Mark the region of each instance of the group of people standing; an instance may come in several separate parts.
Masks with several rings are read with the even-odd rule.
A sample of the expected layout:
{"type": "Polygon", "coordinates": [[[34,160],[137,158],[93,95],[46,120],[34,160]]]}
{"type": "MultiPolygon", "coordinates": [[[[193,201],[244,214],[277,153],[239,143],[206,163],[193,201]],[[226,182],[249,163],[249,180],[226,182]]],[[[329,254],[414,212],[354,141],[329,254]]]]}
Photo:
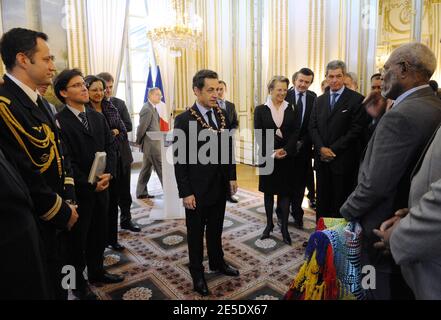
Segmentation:
{"type": "Polygon", "coordinates": [[[123,276],[108,273],[103,267],[103,254],[106,246],[111,246],[115,250],[124,250],[117,240],[118,206],[121,211],[121,228],[137,232],[141,229],[131,221],[130,168],[133,160],[127,133],[133,129],[125,102],[110,96],[114,79],[108,73],[85,77],[78,69],[65,69],[52,79],[55,73],[54,57],[50,52],[47,34],[21,28],[14,28],[4,34],[0,41],[1,55],[7,71],[0,89],[0,115],[2,180],[10,181],[6,193],[1,192],[2,205],[1,226],[7,230],[0,235],[2,249],[14,249],[0,268],[9,275],[2,285],[2,292],[6,298],[67,299],[68,288],[80,299],[96,299],[95,294],[90,289],[88,283],[114,283],[123,281],[123,276]],[[89,174],[97,152],[106,152],[106,168],[93,184],[89,182],[89,174]],[[37,89],[53,85],[56,96],[65,106],[54,115],[55,111],[37,89]],[[63,266],[74,266],[76,280],[63,288],[63,266]],[[87,265],[87,280],[83,275],[87,265]],[[25,223],[16,223],[19,217],[25,223]]]}
{"type": "MultiPolygon", "coordinates": [[[[266,240],[274,229],[273,216],[275,197],[283,242],[292,245],[287,223],[291,212],[296,228],[303,228],[303,196],[312,172],[311,157],[317,174],[317,217],[340,217],[359,222],[363,229],[362,264],[376,267],[376,288],[368,292],[371,299],[418,298],[441,298],[441,288],[437,279],[441,276],[440,259],[436,252],[440,245],[441,169],[440,147],[441,102],[428,83],[436,67],[436,57],[424,44],[410,43],[395,50],[386,62],[383,73],[371,76],[372,91],[367,98],[345,86],[347,71],[343,61],[331,61],[326,68],[326,90],[318,97],[308,89],[314,79],[313,71],[305,67],[292,76],[293,87],[289,89],[289,80],[282,76],[274,76],[268,84],[268,99],[254,110],[254,128],[260,131],[258,142],[260,163],[273,162],[273,169],[259,175],[259,190],[263,192],[267,222],[261,237],[266,240]]],[[[0,263],[0,273],[8,275],[2,283],[1,298],[66,299],[69,287],[79,299],[96,299],[88,283],[116,283],[125,280],[121,275],[111,274],[104,270],[103,255],[106,245],[116,250],[125,249],[117,240],[118,211],[121,211],[121,228],[137,232],[141,229],[131,221],[130,168],[133,160],[128,138],[132,126],[125,102],[111,96],[114,79],[107,73],[85,76],[77,69],[65,69],[52,80],[56,70],[46,34],[16,27],[5,33],[0,40],[1,55],[7,71],[0,89],[0,175],[2,183],[0,225],[0,248],[7,261],[0,263]],[[106,152],[106,168],[94,183],[89,182],[89,173],[97,152],[106,152]],[[64,106],[57,114],[37,89],[51,85],[64,106]],[[77,280],[65,289],[62,269],[66,265],[74,266],[77,280]],[[87,265],[87,279],[83,274],[87,265]]],[[[224,134],[239,127],[235,106],[223,98],[227,86],[212,70],[201,70],[192,78],[196,103],[175,118],[175,173],[179,194],[185,207],[190,271],[195,291],[205,296],[209,294],[203,267],[203,239],[205,233],[210,270],[229,276],[238,277],[240,272],[225,261],[222,246],[222,234],[226,201],[237,202],[233,197],[238,189],[234,156],[234,134],[224,134]],[[207,140],[214,143],[215,161],[207,162],[189,153],[189,145],[195,144],[197,156],[205,149],[207,140]],[[206,141],[198,139],[203,131],[206,141]]],[[[153,167],[162,180],[159,145],[146,135],[147,131],[159,131],[159,120],[155,107],[162,97],[158,88],[149,90],[149,99],[141,111],[137,139],[144,152],[144,164],[138,181],[137,198],[151,197],[146,187],[153,167]]]]}
{"type": "Polygon", "coordinates": [[[435,283],[440,274],[439,259],[428,252],[436,249],[440,238],[433,233],[435,229],[441,231],[439,220],[441,198],[439,192],[440,167],[437,163],[434,170],[430,165],[431,157],[437,156],[437,145],[429,145],[437,128],[441,122],[441,100],[428,83],[436,68],[436,58],[429,48],[419,43],[410,43],[395,50],[385,64],[382,74],[374,74],[371,79],[372,91],[366,98],[344,85],[348,80],[346,67],[343,61],[331,61],[326,68],[326,80],[323,94],[317,98],[298,85],[298,81],[313,74],[311,70],[304,68],[293,76],[293,94],[288,95],[289,80],[281,76],[273,77],[268,86],[269,97],[266,104],[256,107],[254,117],[255,129],[265,130],[259,145],[261,149],[260,154],[264,162],[271,156],[274,160],[274,171],[270,174],[261,174],[258,187],[264,194],[267,224],[262,234],[262,239],[268,238],[273,228],[274,195],[278,195],[277,208],[283,240],[287,244],[291,243],[287,227],[290,204],[296,227],[302,226],[301,202],[305,189],[308,154],[313,150],[317,182],[317,201],[316,218],[326,217],[341,218],[359,222],[363,229],[362,264],[374,266],[376,271],[376,288],[369,291],[368,297],[372,299],[421,298],[441,298],[441,288],[430,281],[429,273],[435,283]],[[267,150],[265,141],[269,134],[273,135],[275,149],[267,150]],[[422,256],[417,250],[411,250],[404,245],[416,246],[426,255],[422,256]],[[425,168],[422,178],[418,178],[418,170],[425,168]],[[397,262],[402,266],[405,282],[397,262]],[[420,158],[419,164],[426,162],[426,166],[416,166],[420,158]],[[416,208],[402,210],[413,204],[416,208]],[[415,214],[404,217],[409,212],[415,214]]]}

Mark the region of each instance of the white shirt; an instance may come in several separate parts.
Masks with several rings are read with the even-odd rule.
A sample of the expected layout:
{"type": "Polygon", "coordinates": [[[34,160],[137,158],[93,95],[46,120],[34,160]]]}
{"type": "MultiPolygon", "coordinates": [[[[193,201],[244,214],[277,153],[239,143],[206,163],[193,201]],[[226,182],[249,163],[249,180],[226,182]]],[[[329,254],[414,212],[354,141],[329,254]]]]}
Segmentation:
{"type": "Polygon", "coordinates": [[[276,133],[279,137],[283,138],[283,135],[280,129],[284,119],[284,113],[289,104],[287,101],[283,101],[283,102],[280,108],[278,109],[275,108],[272,101],[271,96],[268,96],[267,100],[265,104],[267,106],[270,108],[273,120],[277,127],[276,133]]]}
{"type": "Polygon", "coordinates": [[[29,98],[38,106],[37,101],[39,94],[37,90],[33,90],[28,86],[10,74],[8,73],[5,74],[24,91],[29,98]]]}
{"type": "Polygon", "coordinates": [[[211,117],[214,122],[219,129],[219,127],[217,123],[216,118],[214,114],[214,109],[204,107],[201,105],[196,101],[196,105],[198,109],[204,118],[207,124],[209,124],[210,123],[208,117],[207,112],[211,110],[212,110],[211,117]]]}
{"type": "Polygon", "coordinates": [[[86,111],[84,105],[83,107],[83,111],[80,111],[72,107],[71,107],[67,104],[66,103],[66,107],[75,115],[78,120],[82,123],[82,119],[79,116],[80,113],[83,112],[85,113],[86,111]]]}
{"type": "Polygon", "coordinates": [[[405,92],[398,97],[395,101],[392,108],[394,108],[401,102],[411,94],[419,90],[429,87],[429,85],[427,84],[425,85],[419,86],[411,89],[405,92]]]}
{"type": "Polygon", "coordinates": [[[342,94],[345,89],[345,86],[342,87],[342,88],[337,91],[333,92],[335,91],[330,91],[330,106],[332,103],[332,98],[333,94],[338,94],[335,99],[335,104],[337,103],[342,94]]]}
{"type": "Polygon", "coordinates": [[[154,104],[154,103],[149,100],[151,99],[148,99],[148,102],[152,105],[155,110],[157,110],[157,106],[161,104],[160,103],[156,104],[154,104]]]}

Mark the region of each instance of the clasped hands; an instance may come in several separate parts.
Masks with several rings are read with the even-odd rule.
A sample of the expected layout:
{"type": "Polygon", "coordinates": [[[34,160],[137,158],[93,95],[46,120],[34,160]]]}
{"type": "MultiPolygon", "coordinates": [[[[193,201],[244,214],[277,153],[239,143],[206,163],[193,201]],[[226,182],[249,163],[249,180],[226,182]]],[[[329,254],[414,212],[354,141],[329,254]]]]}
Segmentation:
{"type": "Polygon", "coordinates": [[[111,178],[111,175],[109,174],[103,174],[97,178],[100,180],[98,180],[95,191],[97,192],[101,192],[105,190],[109,187],[109,183],[111,178]]]}
{"type": "Polygon", "coordinates": [[[331,149],[326,147],[322,147],[320,150],[321,161],[328,162],[333,161],[336,156],[336,155],[331,149]]]}
{"type": "Polygon", "coordinates": [[[385,221],[381,224],[380,229],[373,229],[373,233],[380,238],[380,241],[374,243],[374,247],[380,250],[385,255],[391,255],[389,243],[390,238],[394,228],[396,227],[400,220],[406,216],[409,212],[409,208],[405,208],[397,211],[393,217],[385,221]]]}

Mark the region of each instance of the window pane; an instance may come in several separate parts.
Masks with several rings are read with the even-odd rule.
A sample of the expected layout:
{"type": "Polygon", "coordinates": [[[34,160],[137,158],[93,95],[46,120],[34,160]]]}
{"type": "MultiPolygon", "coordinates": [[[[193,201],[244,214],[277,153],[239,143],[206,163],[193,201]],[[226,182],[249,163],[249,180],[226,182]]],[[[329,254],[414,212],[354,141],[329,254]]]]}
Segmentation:
{"type": "Polygon", "coordinates": [[[126,101],[126,86],[125,82],[119,82],[118,85],[116,96],[117,97],[125,101],[126,101]]]}
{"type": "Polygon", "coordinates": [[[134,15],[138,16],[140,15],[144,16],[146,15],[146,11],[145,0],[130,0],[130,4],[129,13],[130,15],[134,15]]]}
{"type": "Polygon", "coordinates": [[[134,113],[139,113],[143,105],[144,97],[145,95],[146,83],[141,82],[134,82],[132,83],[133,97],[133,104],[132,102],[134,113]]]}
{"type": "Polygon", "coordinates": [[[130,17],[129,22],[129,38],[130,48],[133,49],[147,49],[148,45],[147,31],[146,20],[142,18],[140,18],[130,17]]]}
{"type": "Polygon", "coordinates": [[[131,51],[131,73],[132,81],[139,82],[145,82],[147,81],[148,73],[149,57],[146,51],[131,51]]]}

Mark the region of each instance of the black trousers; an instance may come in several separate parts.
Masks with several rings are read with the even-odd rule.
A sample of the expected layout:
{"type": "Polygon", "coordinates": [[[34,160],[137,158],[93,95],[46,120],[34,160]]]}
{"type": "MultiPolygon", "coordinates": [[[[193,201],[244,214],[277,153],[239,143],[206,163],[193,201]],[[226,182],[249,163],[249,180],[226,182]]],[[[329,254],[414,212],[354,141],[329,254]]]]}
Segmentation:
{"type": "Polygon", "coordinates": [[[321,217],[326,217],[341,218],[339,210],[353,190],[355,184],[354,180],[355,176],[353,173],[349,174],[335,174],[331,169],[329,164],[321,162],[317,168],[317,207],[316,216],[317,220],[321,217]]]}
{"type": "Polygon", "coordinates": [[[308,190],[308,194],[307,196],[310,201],[315,201],[316,199],[316,189],[314,175],[314,171],[312,163],[312,159],[310,159],[308,163],[307,175],[306,180],[306,187],[308,190]]]}
{"type": "Polygon", "coordinates": [[[108,216],[108,191],[106,190],[99,193],[93,192],[77,193],[79,219],[71,231],[69,242],[69,263],[75,267],[77,279],[77,289],[85,284],[83,274],[86,264],[88,271],[88,277],[97,277],[104,272],[103,263],[103,255],[106,243],[108,216]]]}
{"type": "Polygon", "coordinates": [[[375,262],[370,257],[365,246],[361,253],[361,261],[362,265],[369,265],[375,267],[375,289],[370,288],[366,292],[366,300],[415,300],[415,297],[412,291],[403,278],[400,267],[393,262],[390,256],[390,269],[386,272],[383,266],[377,266],[375,262]]]}
{"type": "Polygon", "coordinates": [[[189,266],[190,272],[193,278],[203,275],[204,270],[203,263],[203,253],[204,255],[203,244],[204,232],[205,232],[210,269],[217,269],[224,264],[224,255],[222,247],[222,239],[221,239],[225,214],[226,200],[226,194],[213,205],[197,206],[195,210],[186,209],[186,215],[187,237],[190,264],[189,266]]]}
{"type": "Polygon", "coordinates": [[[62,270],[63,266],[68,264],[67,250],[68,244],[68,239],[69,235],[67,231],[56,230],[54,226],[49,223],[43,221],[39,221],[39,225],[40,233],[42,238],[44,255],[45,256],[49,280],[51,296],[57,300],[68,300],[68,291],[62,288],[62,281],[63,277],[62,270]]]}
{"type": "Polygon", "coordinates": [[[120,221],[121,224],[127,223],[131,221],[131,214],[130,210],[132,203],[132,199],[130,191],[131,175],[131,165],[123,165],[119,158],[118,162],[117,173],[115,178],[111,180],[109,188],[109,209],[108,237],[107,244],[110,245],[117,243],[118,227],[118,206],[121,212],[120,221]]]}

